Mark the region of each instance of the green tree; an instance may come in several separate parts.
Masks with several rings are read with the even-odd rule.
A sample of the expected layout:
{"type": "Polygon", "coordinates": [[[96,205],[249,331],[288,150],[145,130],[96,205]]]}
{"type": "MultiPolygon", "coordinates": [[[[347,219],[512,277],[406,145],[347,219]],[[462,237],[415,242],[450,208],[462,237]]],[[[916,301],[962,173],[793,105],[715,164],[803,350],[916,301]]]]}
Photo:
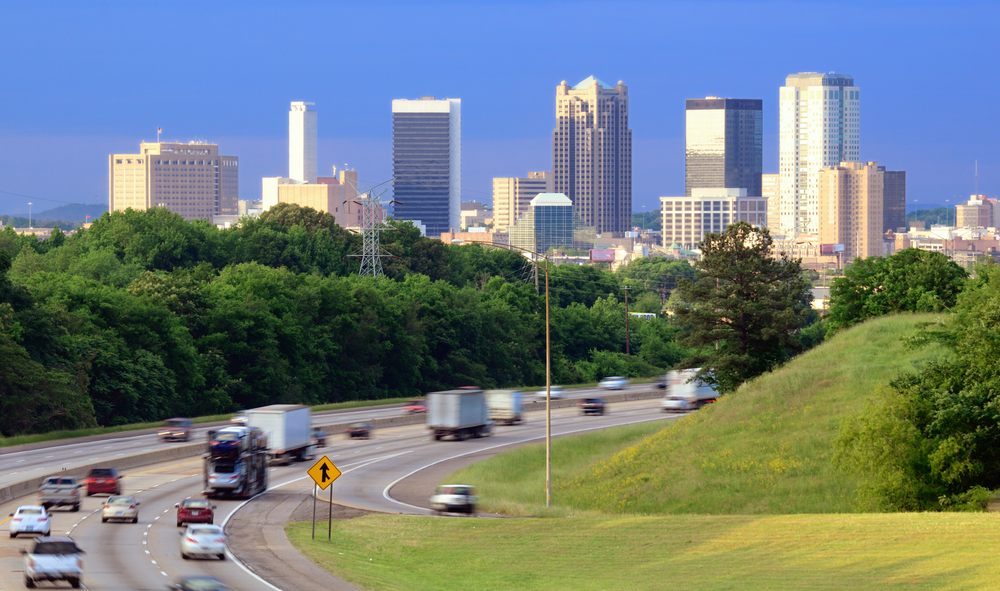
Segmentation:
{"type": "Polygon", "coordinates": [[[677,322],[682,331],[685,344],[701,352],[695,359],[703,368],[703,378],[725,392],[733,391],[744,381],[770,370],[802,349],[798,334],[809,318],[811,294],[808,282],[803,279],[799,262],[784,255],[774,256],[770,234],[766,229],[757,229],[743,222],[732,225],[723,234],[709,234],[701,244],[702,258],[697,265],[697,278],[692,281],[682,281],[678,290],[677,322]]]}
{"type": "Polygon", "coordinates": [[[843,277],[834,280],[831,290],[829,313],[827,319],[832,329],[843,328],[870,318],[896,312],[929,312],[940,311],[952,307],[967,278],[967,273],[945,255],[911,248],[900,251],[889,257],[872,257],[857,260],[848,266],[843,277]]]}

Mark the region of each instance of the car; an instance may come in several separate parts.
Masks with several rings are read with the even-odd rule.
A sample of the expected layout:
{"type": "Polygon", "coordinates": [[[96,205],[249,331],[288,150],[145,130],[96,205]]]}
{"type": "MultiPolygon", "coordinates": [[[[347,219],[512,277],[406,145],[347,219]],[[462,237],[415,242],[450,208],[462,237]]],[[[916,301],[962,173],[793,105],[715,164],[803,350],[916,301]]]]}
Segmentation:
{"type": "Polygon", "coordinates": [[[587,398],[577,403],[583,415],[592,415],[590,414],[602,415],[606,414],[606,402],[601,398],[587,398]]]}
{"type": "Polygon", "coordinates": [[[34,589],[39,581],[67,581],[73,589],[82,587],[83,550],[78,547],[73,539],[67,536],[44,536],[35,539],[33,546],[30,550],[22,549],[21,553],[25,556],[24,567],[25,587],[34,589]]]}
{"type": "Polygon", "coordinates": [[[223,529],[219,526],[209,524],[205,525],[198,525],[189,525],[184,532],[179,532],[181,537],[180,548],[180,554],[183,559],[190,559],[194,557],[216,557],[220,560],[226,560],[226,539],[223,529]]]}
{"type": "Polygon", "coordinates": [[[102,507],[101,518],[102,523],[106,523],[110,520],[122,520],[137,524],[139,516],[138,507],[140,503],[136,497],[132,496],[111,496],[105,502],[102,507]]]}
{"type": "Polygon", "coordinates": [[[627,386],[629,382],[627,378],[619,376],[612,376],[602,379],[599,383],[599,387],[608,390],[622,390],[627,386]]]}
{"type": "Polygon", "coordinates": [[[363,421],[361,422],[356,422],[349,425],[347,432],[348,438],[352,439],[357,438],[369,439],[371,436],[371,432],[373,428],[372,423],[367,421],[363,421]]]}
{"type": "Polygon", "coordinates": [[[95,494],[121,495],[121,485],[120,480],[122,477],[115,468],[92,468],[84,480],[87,496],[91,496],[95,494]]]}
{"type": "Polygon", "coordinates": [[[207,499],[195,498],[188,498],[179,503],[175,504],[176,510],[176,523],[177,527],[192,523],[199,523],[210,524],[214,523],[214,511],[217,507],[207,499]]]}
{"type": "Polygon", "coordinates": [[[404,410],[409,414],[427,413],[426,403],[421,400],[412,400],[405,405],[404,410]]]}
{"type": "Polygon", "coordinates": [[[173,418],[165,420],[163,427],[158,432],[159,438],[163,441],[188,441],[191,435],[192,425],[191,419],[185,418],[173,418]]]}
{"type": "Polygon", "coordinates": [[[48,509],[52,507],[65,506],[70,506],[72,511],[77,512],[80,508],[80,502],[79,489],[83,486],[75,478],[63,476],[50,476],[43,481],[39,489],[39,504],[48,509]]]}
{"type": "Polygon", "coordinates": [[[51,519],[45,507],[38,505],[24,505],[18,507],[14,512],[9,514],[10,518],[9,531],[10,538],[16,538],[19,534],[30,533],[38,533],[44,536],[50,535],[51,531],[51,519]]]}
{"type": "MultiPolygon", "coordinates": [[[[555,385],[551,385],[549,389],[550,391],[550,396],[552,400],[561,399],[564,397],[564,392],[561,386],[555,385]]],[[[543,401],[546,399],[546,391],[547,390],[543,389],[536,392],[536,399],[543,401]]]]}
{"type": "Polygon", "coordinates": [[[326,445],[326,433],[322,429],[318,427],[314,427],[312,430],[312,436],[315,441],[316,445],[321,447],[326,445]]]}
{"type": "Polygon", "coordinates": [[[241,426],[246,426],[249,420],[245,410],[244,411],[240,411],[232,417],[230,419],[230,423],[241,426]]]}
{"type": "Polygon", "coordinates": [[[174,591],[231,591],[231,588],[227,586],[218,579],[211,576],[196,575],[178,578],[175,583],[168,585],[168,589],[174,591]]]}
{"type": "Polygon", "coordinates": [[[477,500],[474,487],[470,485],[456,484],[444,484],[437,487],[435,493],[430,499],[431,508],[435,513],[452,512],[462,512],[470,514],[474,513],[477,500]]]}

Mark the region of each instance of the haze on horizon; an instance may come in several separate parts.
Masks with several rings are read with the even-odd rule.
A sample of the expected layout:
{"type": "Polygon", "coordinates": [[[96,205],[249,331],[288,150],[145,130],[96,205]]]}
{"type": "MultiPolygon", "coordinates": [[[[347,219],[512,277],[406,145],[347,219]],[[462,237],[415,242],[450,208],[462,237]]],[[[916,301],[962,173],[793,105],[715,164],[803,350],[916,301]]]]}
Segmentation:
{"type": "Polygon", "coordinates": [[[979,191],[1000,194],[1000,161],[994,141],[1000,128],[1000,84],[992,61],[1000,48],[1000,6],[987,2],[743,2],[714,0],[699,2],[510,2],[482,5],[453,1],[356,3],[347,8],[323,2],[177,2],[152,4],[114,1],[37,3],[17,0],[0,9],[6,27],[0,49],[8,57],[0,93],[0,212],[23,213],[29,199],[37,212],[71,202],[107,203],[107,154],[134,151],[163,127],[163,139],[203,139],[219,143],[222,153],[240,156],[240,198],[259,198],[261,177],[287,174],[286,132],[289,100],[314,100],[319,111],[319,171],[347,162],[358,170],[362,186],[391,177],[391,99],[430,95],[463,99],[463,200],[490,200],[491,178],[550,169],[555,86],[563,79],[573,84],[591,74],[611,83],[621,79],[629,86],[633,153],[633,210],[654,211],[658,196],[684,193],[684,99],[709,95],[764,99],[764,172],[777,172],[778,90],[787,74],[800,71],[835,71],[852,75],[861,90],[861,157],[908,174],[908,207],[954,204],[974,192],[973,161],[979,160],[979,191]]]}

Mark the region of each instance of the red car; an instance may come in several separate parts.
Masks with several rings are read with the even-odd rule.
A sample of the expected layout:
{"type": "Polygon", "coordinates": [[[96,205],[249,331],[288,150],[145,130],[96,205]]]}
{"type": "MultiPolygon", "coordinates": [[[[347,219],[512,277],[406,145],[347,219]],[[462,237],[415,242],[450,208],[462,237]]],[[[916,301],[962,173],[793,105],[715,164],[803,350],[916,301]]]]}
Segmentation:
{"type": "Polygon", "coordinates": [[[121,495],[121,487],[120,480],[122,477],[115,468],[92,468],[84,480],[86,488],[86,495],[89,496],[96,494],[121,495]]]}
{"type": "Polygon", "coordinates": [[[205,523],[212,524],[214,521],[214,510],[216,506],[206,499],[193,498],[189,498],[175,505],[177,509],[176,520],[177,527],[190,523],[205,523]]]}
{"type": "Polygon", "coordinates": [[[427,410],[425,402],[421,400],[412,400],[404,407],[405,411],[410,414],[423,413],[427,412],[427,410]]]}

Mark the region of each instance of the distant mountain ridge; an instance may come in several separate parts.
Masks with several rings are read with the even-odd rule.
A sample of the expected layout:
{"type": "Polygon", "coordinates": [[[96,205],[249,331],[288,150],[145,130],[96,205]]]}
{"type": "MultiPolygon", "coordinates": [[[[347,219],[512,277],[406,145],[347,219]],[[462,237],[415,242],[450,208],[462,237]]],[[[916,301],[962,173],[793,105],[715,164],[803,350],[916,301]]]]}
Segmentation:
{"type": "MultiPolygon", "coordinates": [[[[75,203],[65,205],[31,214],[31,225],[37,227],[49,227],[57,225],[62,228],[76,227],[86,222],[88,215],[93,222],[108,210],[106,204],[97,204],[75,203]]],[[[16,214],[0,216],[4,224],[19,227],[28,225],[28,216],[26,212],[16,214]]]]}

